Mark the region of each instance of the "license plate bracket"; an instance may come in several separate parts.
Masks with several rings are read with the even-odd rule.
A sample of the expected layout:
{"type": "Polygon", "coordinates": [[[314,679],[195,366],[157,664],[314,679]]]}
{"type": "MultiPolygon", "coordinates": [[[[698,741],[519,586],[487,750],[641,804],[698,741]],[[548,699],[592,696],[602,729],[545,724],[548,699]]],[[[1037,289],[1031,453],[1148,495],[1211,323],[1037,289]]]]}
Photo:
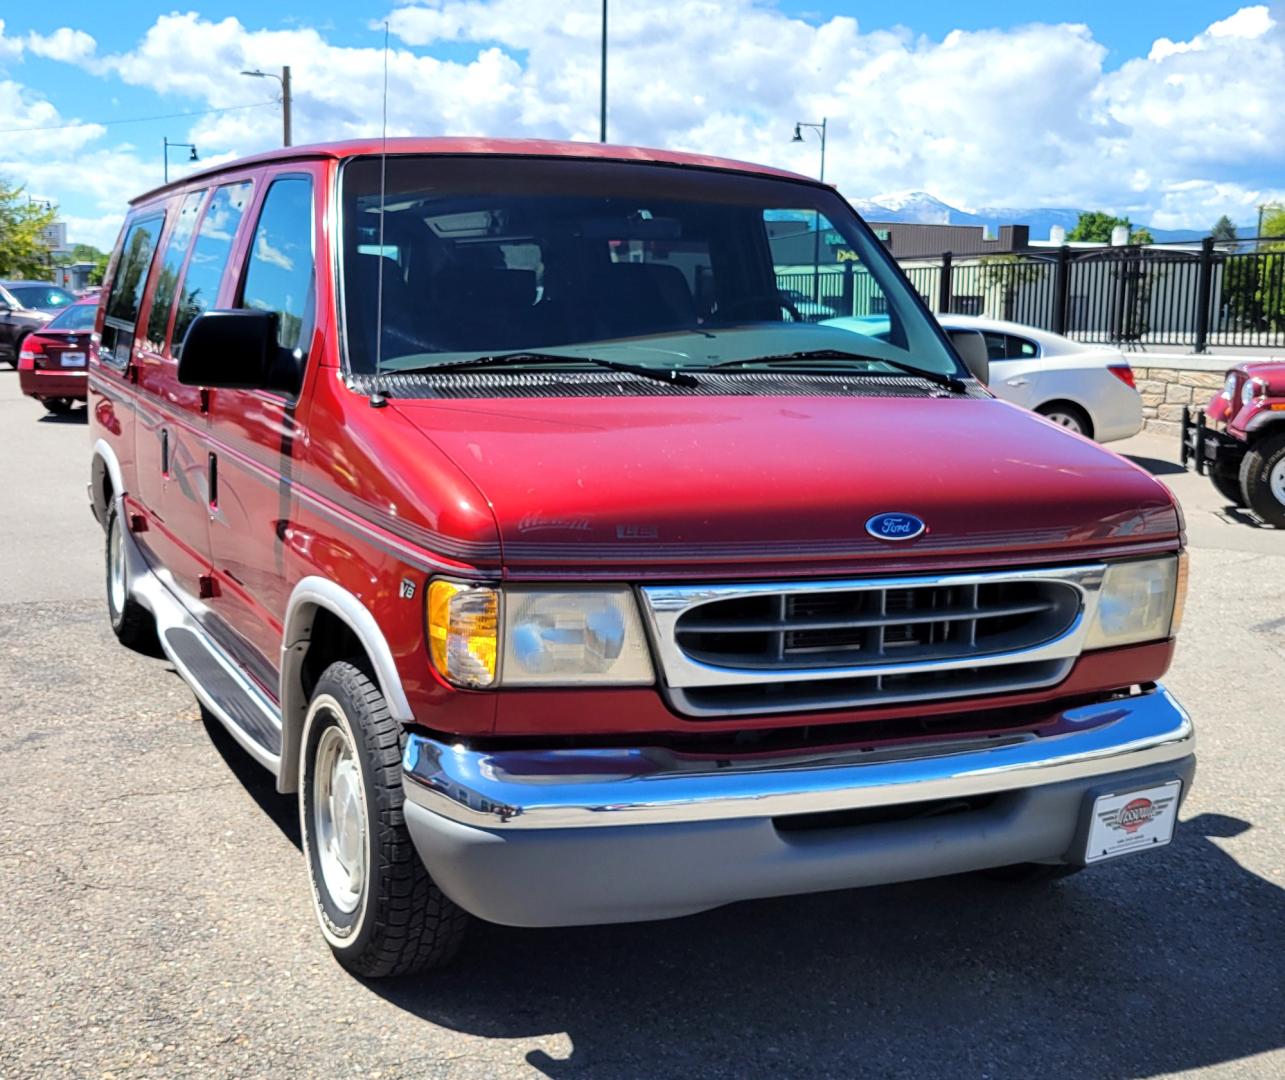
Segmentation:
{"type": "Polygon", "coordinates": [[[1182,792],[1182,780],[1176,778],[1143,785],[1133,784],[1118,788],[1106,787],[1089,792],[1085,798],[1075,841],[1071,849],[1072,861],[1080,865],[1091,865],[1123,856],[1166,846],[1172,841],[1182,792]]]}

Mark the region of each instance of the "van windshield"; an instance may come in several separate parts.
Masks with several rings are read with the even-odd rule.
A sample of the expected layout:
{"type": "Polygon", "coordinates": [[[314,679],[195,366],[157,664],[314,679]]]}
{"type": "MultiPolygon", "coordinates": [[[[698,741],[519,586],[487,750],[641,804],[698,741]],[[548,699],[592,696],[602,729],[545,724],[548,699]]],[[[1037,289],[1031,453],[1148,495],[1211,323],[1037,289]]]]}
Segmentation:
{"type": "Polygon", "coordinates": [[[342,277],[348,364],[356,374],[375,370],[377,324],[381,367],[388,371],[426,368],[479,356],[520,351],[589,356],[668,369],[698,370],[718,364],[799,353],[852,353],[864,359],[817,358],[817,366],[862,364],[881,371],[880,360],[965,377],[933,322],[885,251],[837,194],[819,186],[783,179],[654,164],[478,155],[465,157],[399,156],[388,158],[381,240],[379,159],[355,158],[343,168],[342,277]],[[382,282],[382,318],[376,316],[382,282]]]}

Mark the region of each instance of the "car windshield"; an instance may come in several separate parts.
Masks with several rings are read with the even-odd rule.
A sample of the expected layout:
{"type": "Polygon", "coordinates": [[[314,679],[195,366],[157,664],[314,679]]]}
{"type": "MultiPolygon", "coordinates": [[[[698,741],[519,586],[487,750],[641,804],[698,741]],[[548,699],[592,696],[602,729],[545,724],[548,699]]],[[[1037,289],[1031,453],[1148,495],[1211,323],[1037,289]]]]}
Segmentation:
{"type": "Polygon", "coordinates": [[[355,374],[374,371],[377,347],[384,370],[418,369],[479,356],[518,351],[594,357],[667,369],[697,370],[722,363],[803,352],[818,354],[816,368],[894,370],[880,359],[952,376],[966,376],[903,275],[844,201],[830,189],[801,181],[671,165],[492,156],[399,156],[388,159],[381,237],[380,164],[378,158],[355,158],[343,168],[342,273],[348,363],[355,374]]]}
{"type": "Polygon", "coordinates": [[[38,283],[34,284],[10,284],[7,289],[25,308],[49,311],[64,307],[72,303],[76,298],[70,293],[56,286],[38,283]]]}
{"type": "Polygon", "coordinates": [[[66,307],[47,324],[45,329],[53,329],[75,331],[93,330],[95,324],[97,305],[77,303],[66,307]]]}

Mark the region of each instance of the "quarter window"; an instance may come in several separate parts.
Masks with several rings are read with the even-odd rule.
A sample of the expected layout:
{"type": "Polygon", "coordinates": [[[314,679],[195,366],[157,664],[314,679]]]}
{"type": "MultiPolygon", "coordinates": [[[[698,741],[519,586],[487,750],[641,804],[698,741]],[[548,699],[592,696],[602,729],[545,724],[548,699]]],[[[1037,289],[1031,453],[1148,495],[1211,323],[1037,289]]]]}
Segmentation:
{"type": "Polygon", "coordinates": [[[177,356],[188,327],[197,316],[215,304],[240,222],[250,199],[252,183],[246,181],[219,187],[211,198],[201,222],[179,295],[178,308],[171,337],[173,353],[177,356]]]}
{"type": "Polygon", "coordinates": [[[155,351],[163,349],[182,265],[193,234],[205,191],[189,193],[183,200],[166,245],[157,283],[152,299],[148,322],[148,346],[155,351]]]}
{"type": "Polygon", "coordinates": [[[241,306],[278,313],[278,344],[282,353],[281,361],[301,372],[311,325],[314,286],[312,188],[311,180],[305,177],[287,177],[275,181],[267,192],[250,250],[241,306]]]}
{"type": "Polygon", "coordinates": [[[121,367],[128,365],[140,305],[164,216],[157,215],[133,223],[125,234],[118,263],[107,300],[100,356],[121,367]]]}

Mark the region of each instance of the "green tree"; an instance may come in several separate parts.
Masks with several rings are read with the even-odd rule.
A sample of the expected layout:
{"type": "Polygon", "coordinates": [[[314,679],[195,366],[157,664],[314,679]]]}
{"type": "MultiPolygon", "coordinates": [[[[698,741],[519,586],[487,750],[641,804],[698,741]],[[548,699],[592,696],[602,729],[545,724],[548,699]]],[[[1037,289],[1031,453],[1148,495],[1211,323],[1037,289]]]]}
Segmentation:
{"type": "Polygon", "coordinates": [[[49,259],[48,251],[42,240],[42,232],[56,221],[57,209],[44,203],[34,203],[28,197],[25,188],[0,178],[0,277],[41,278],[48,272],[49,259]]]}
{"type": "Polygon", "coordinates": [[[1110,244],[1114,227],[1123,225],[1129,229],[1129,241],[1134,244],[1154,244],[1154,238],[1146,227],[1133,227],[1127,217],[1117,217],[1101,211],[1081,212],[1075,228],[1067,235],[1067,241],[1110,244]]]}
{"type": "Polygon", "coordinates": [[[1215,241],[1233,241],[1237,239],[1237,232],[1236,227],[1225,213],[1215,223],[1210,234],[1215,241]]]}

